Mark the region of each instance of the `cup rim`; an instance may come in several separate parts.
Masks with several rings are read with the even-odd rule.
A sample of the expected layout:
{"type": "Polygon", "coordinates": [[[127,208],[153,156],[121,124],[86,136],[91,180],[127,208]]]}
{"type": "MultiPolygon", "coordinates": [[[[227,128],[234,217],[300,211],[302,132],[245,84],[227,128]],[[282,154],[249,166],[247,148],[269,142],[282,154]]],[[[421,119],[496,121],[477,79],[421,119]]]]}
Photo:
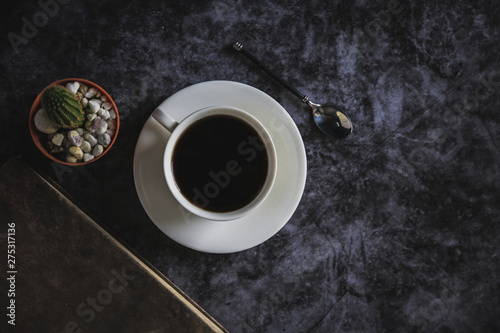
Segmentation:
{"type": "Polygon", "coordinates": [[[32,139],[39,151],[44,155],[53,161],[68,166],[80,166],[92,163],[104,156],[111,148],[115,143],[120,127],[120,119],[118,109],[112,97],[108,93],[108,92],[94,82],[80,78],[65,78],[53,82],[45,87],[37,96],[31,107],[29,115],[29,128],[32,139]],[[75,81],[82,83],[90,87],[94,87],[104,95],[112,106],[116,115],[116,120],[115,118],[116,126],[115,133],[109,144],[100,155],[91,160],[86,162],[71,163],[56,158],[48,152],[41,140],[45,134],[40,132],[36,127],[34,123],[34,117],[36,113],[41,107],[41,97],[44,91],[48,88],[55,85],[60,85],[64,86],[68,83],[76,82],[75,81]]]}
{"type": "Polygon", "coordinates": [[[268,131],[262,123],[255,117],[249,113],[241,109],[230,106],[210,106],[196,111],[183,119],[171,133],[164,151],[163,166],[164,175],[168,186],[171,192],[181,206],[193,214],[206,219],[217,221],[228,221],[237,219],[246,215],[259,206],[268,196],[275,182],[277,166],[277,159],[275,147],[271,137],[268,131]],[[225,212],[216,212],[207,210],[192,203],[181,193],[174,179],[171,161],[171,157],[177,141],[187,128],[196,122],[212,115],[227,115],[236,117],[245,121],[251,125],[257,132],[266,146],[266,150],[268,157],[269,165],[265,183],[258,195],[248,204],[236,210],[225,212]]]}

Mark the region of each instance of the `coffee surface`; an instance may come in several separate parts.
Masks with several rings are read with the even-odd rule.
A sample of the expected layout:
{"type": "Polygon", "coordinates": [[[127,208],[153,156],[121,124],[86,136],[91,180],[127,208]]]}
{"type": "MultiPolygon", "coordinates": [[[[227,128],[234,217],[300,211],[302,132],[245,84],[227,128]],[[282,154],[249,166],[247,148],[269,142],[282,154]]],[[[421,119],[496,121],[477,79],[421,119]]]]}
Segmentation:
{"type": "Polygon", "coordinates": [[[232,116],[222,115],[214,115],[202,119],[189,126],[180,137],[173,151],[172,165],[174,178],[181,193],[191,202],[197,206],[212,212],[227,212],[239,209],[250,203],[260,192],[266,180],[269,163],[266,150],[261,138],[252,126],[240,119],[232,116]]]}

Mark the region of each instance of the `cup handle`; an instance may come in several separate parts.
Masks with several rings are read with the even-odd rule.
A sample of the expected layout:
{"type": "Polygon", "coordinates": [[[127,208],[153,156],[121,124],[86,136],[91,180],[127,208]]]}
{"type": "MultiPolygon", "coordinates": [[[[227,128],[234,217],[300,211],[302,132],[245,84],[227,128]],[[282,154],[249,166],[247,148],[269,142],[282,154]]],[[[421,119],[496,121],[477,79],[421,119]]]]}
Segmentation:
{"type": "Polygon", "coordinates": [[[160,106],[156,108],[152,114],[152,117],[157,121],[170,132],[174,132],[172,131],[177,127],[178,123],[175,119],[174,119],[165,111],[161,109],[161,104],[160,106]]]}

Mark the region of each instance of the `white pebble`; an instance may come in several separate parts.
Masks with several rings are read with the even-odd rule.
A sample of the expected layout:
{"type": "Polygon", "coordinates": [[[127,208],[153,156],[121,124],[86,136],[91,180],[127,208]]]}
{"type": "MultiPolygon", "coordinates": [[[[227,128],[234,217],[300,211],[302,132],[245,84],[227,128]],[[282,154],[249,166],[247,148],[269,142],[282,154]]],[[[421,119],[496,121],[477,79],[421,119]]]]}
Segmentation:
{"type": "Polygon", "coordinates": [[[92,87],[93,88],[91,88],[85,93],[85,97],[90,99],[91,98],[95,96],[97,92],[97,90],[96,89],[92,87]]]}
{"type": "Polygon", "coordinates": [[[91,149],[92,151],[92,147],[91,145],[88,141],[84,140],[81,145],[80,147],[84,153],[90,153],[91,149]]]}
{"type": "Polygon", "coordinates": [[[86,162],[87,162],[95,158],[94,155],[87,153],[86,152],[83,156],[83,161],[86,162]]]}
{"type": "Polygon", "coordinates": [[[100,108],[100,104],[95,101],[97,100],[90,100],[88,103],[89,108],[91,113],[97,113],[97,112],[100,108]]]}
{"type": "Polygon", "coordinates": [[[108,119],[107,121],[108,125],[108,129],[113,130],[116,128],[115,122],[111,119],[108,119]]]}
{"type": "Polygon", "coordinates": [[[58,146],[62,146],[61,145],[64,139],[64,135],[62,133],[58,133],[54,135],[51,141],[54,145],[58,146]]]}
{"type": "Polygon", "coordinates": [[[87,118],[89,121],[93,121],[97,116],[97,114],[93,113],[89,113],[87,114],[87,118]]]}
{"type": "Polygon", "coordinates": [[[66,161],[70,163],[77,163],[77,161],[76,157],[73,156],[73,155],[69,155],[66,157],[66,161]]]}
{"type": "Polygon", "coordinates": [[[85,109],[88,105],[88,99],[84,97],[81,101],[82,101],[82,105],[85,109]]]}
{"type": "Polygon", "coordinates": [[[106,102],[102,103],[101,107],[107,110],[109,110],[111,108],[111,104],[109,102],[106,102]]]}
{"type": "Polygon", "coordinates": [[[108,126],[107,122],[103,121],[102,121],[99,127],[96,132],[99,135],[104,134],[106,131],[108,126]]]}
{"type": "Polygon", "coordinates": [[[46,134],[51,134],[56,133],[59,127],[48,115],[44,109],[43,108],[39,110],[38,110],[34,117],[34,122],[37,129],[42,132],[46,134]]]}
{"type": "Polygon", "coordinates": [[[109,134],[105,133],[101,134],[99,134],[97,139],[100,144],[105,147],[109,146],[110,142],[111,142],[111,138],[109,134]]]}
{"type": "Polygon", "coordinates": [[[88,87],[86,85],[82,84],[80,84],[80,88],[79,91],[84,94],[86,94],[88,90],[88,87]]]}
{"type": "Polygon", "coordinates": [[[115,132],[114,130],[110,130],[108,127],[108,130],[104,133],[106,133],[112,138],[114,136],[115,132]]]}
{"type": "Polygon", "coordinates": [[[92,154],[96,157],[102,154],[102,153],[104,149],[102,145],[99,144],[95,146],[93,150],[92,154]]]}
{"type": "Polygon", "coordinates": [[[101,99],[103,102],[107,102],[107,99],[105,95],[103,95],[102,94],[101,99]]]}
{"type": "Polygon", "coordinates": [[[93,101],[101,106],[103,102],[99,99],[91,99],[91,101],[93,101]]]}
{"type": "Polygon", "coordinates": [[[114,110],[110,110],[110,119],[116,119],[116,114],[114,110]]]}
{"type": "Polygon", "coordinates": [[[92,134],[88,133],[84,134],[84,139],[89,142],[92,147],[95,146],[98,142],[98,141],[92,134]]]}
{"type": "Polygon", "coordinates": [[[95,133],[101,126],[104,121],[101,117],[97,116],[92,122],[87,121],[85,125],[86,125],[87,130],[88,130],[93,133],[95,133]],[[89,123],[91,124],[86,124],[89,123]]]}
{"type": "Polygon", "coordinates": [[[70,83],[66,84],[66,88],[74,94],[76,94],[77,93],[80,86],[81,85],[77,82],[72,82],[74,83],[70,83]]]}
{"type": "Polygon", "coordinates": [[[102,117],[104,120],[105,118],[105,120],[110,118],[110,114],[109,111],[103,108],[102,108],[98,111],[98,115],[102,117]]]}
{"type": "Polygon", "coordinates": [[[68,136],[67,136],[70,143],[75,146],[78,147],[82,144],[82,139],[79,133],[75,130],[71,130],[68,132],[68,136]]]}
{"type": "Polygon", "coordinates": [[[76,130],[80,136],[83,136],[84,132],[84,129],[82,128],[76,128],[76,130]]]}
{"type": "Polygon", "coordinates": [[[83,158],[83,151],[78,147],[73,146],[71,147],[70,147],[69,151],[75,158],[79,160],[83,158]]]}

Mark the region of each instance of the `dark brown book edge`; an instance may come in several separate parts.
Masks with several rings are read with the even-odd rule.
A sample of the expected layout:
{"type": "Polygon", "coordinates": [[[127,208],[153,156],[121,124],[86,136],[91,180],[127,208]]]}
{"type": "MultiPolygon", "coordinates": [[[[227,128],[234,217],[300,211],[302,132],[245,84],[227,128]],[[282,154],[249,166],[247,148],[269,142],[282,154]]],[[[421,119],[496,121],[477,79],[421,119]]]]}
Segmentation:
{"type": "Polygon", "coordinates": [[[70,205],[87,217],[97,230],[110,239],[120,249],[127,255],[133,259],[137,264],[141,266],[168,291],[173,295],[197,316],[211,329],[215,332],[221,332],[228,333],[228,331],[178,287],[133,249],[117,237],[112,235],[111,231],[97,223],[95,219],[82,208],[75,204],[76,201],[56,182],[42,172],[26,164],[21,157],[17,156],[9,159],[5,164],[0,167],[0,170],[9,167],[13,169],[20,168],[26,168],[33,172],[38,177],[66,199],[70,205]]]}

